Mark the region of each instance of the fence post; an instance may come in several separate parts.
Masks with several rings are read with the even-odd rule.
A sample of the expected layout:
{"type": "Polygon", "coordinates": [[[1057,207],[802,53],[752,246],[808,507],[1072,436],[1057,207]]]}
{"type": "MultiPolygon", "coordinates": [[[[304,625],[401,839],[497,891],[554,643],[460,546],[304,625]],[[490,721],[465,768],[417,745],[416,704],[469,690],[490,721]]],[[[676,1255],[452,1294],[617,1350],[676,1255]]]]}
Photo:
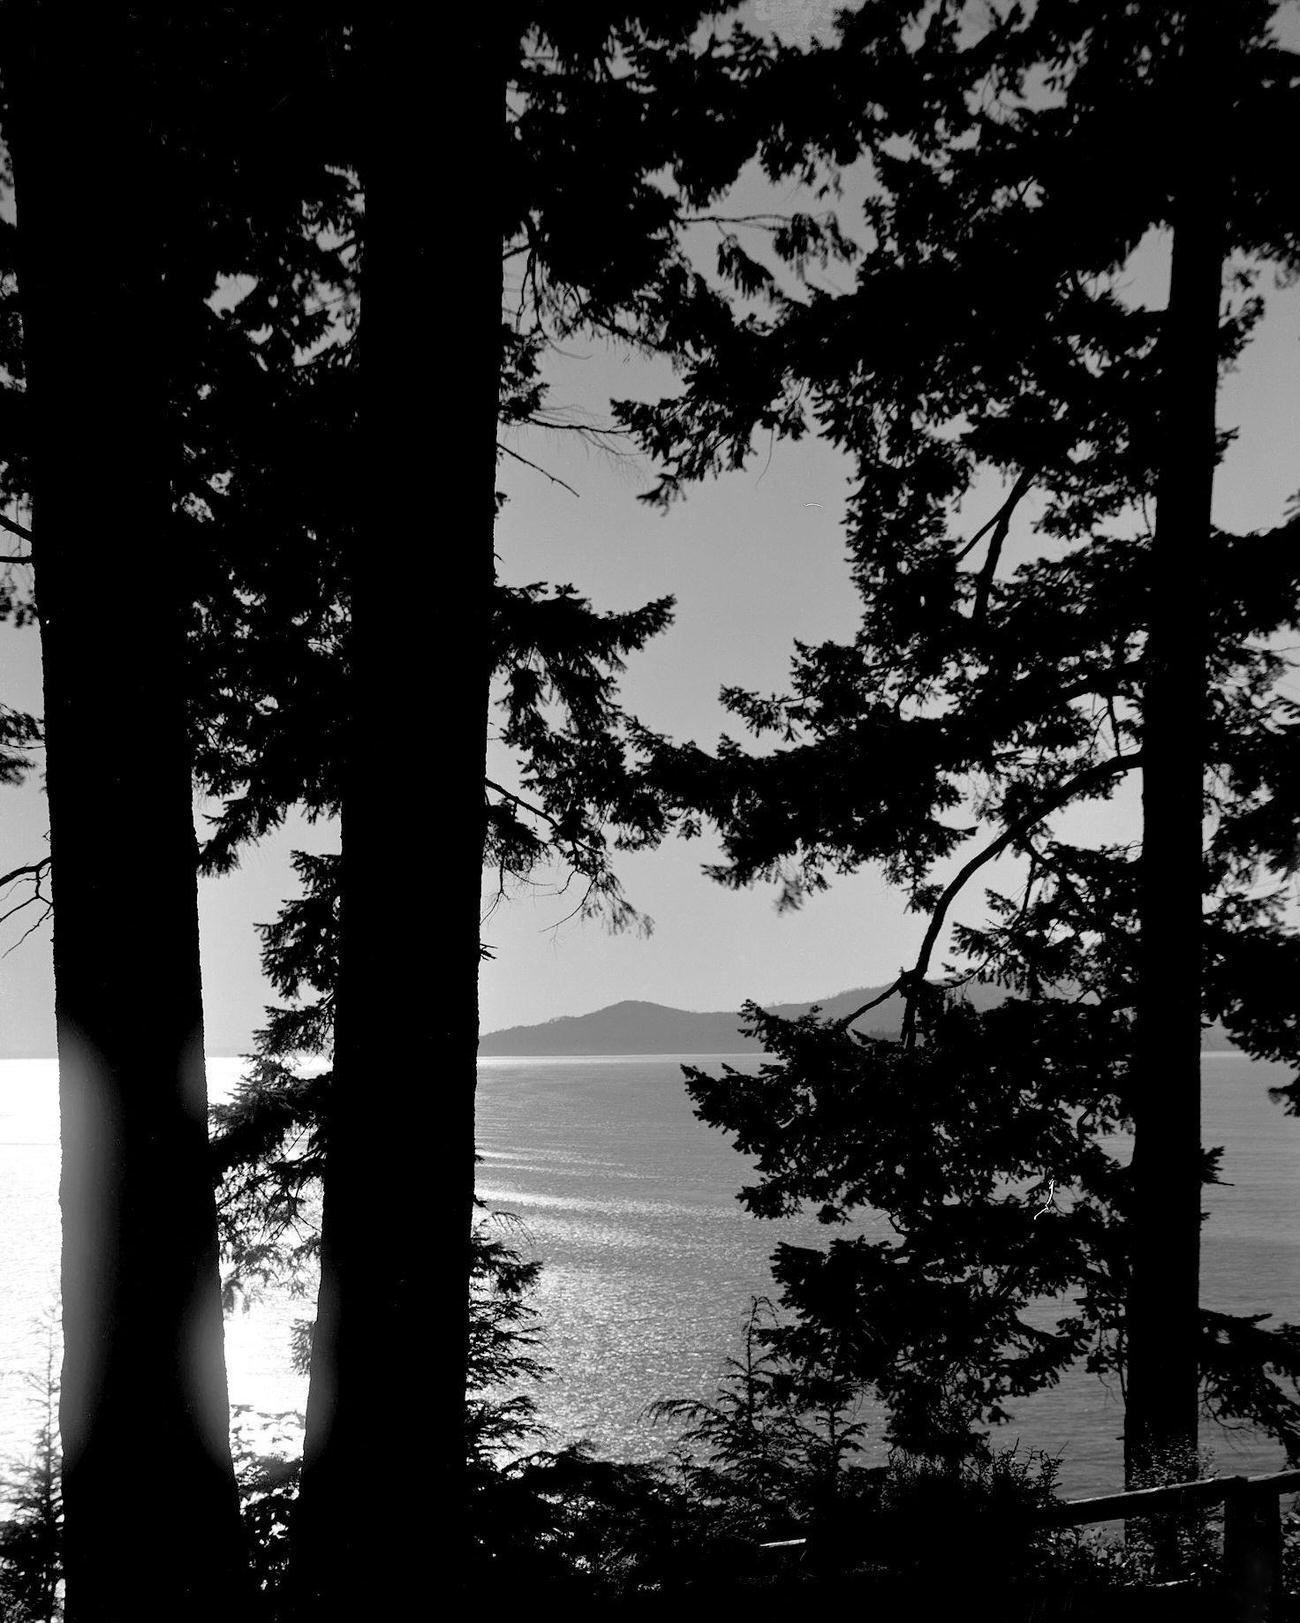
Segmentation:
{"type": "Polygon", "coordinates": [[[1281,1587],[1281,1521],[1278,1491],[1272,1483],[1258,1484],[1240,1479],[1231,1483],[1225,1500],[1224,1526],[1223,1579],[1231,1623],[1270,1623],[1281,1587]]]}

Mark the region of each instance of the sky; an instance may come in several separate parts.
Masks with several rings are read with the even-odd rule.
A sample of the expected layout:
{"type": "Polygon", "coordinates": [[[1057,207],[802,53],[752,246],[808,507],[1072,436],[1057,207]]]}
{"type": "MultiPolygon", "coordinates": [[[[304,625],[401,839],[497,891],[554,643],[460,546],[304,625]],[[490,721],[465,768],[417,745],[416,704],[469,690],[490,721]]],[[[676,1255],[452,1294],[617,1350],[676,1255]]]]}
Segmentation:
{"type": "MultiPolygon", "coordinates": [[[[652,481],[652,468],[638,456],[602,454],[571,434],[531,432],[510,442],[577,493],[507,458],[499,482],[509,497],[498,530],[499,573],[506,582],[570,581],[600,608],[625,609],[669,593],[678,600],[674,625],[630,661],[622,689],[625,706],[659,731],[710,746],[731,723],[717,700],[724,683],[769,692],[783,689],[793,641],[849,637],[857,621],[841,530],[848,464],[820,442],[759,447],[747,469],[698,488],[664,514],[636,500],[652,481]]],[[[489,909],[482,930],[495,955],[480,977],[483,1030],[585,1012],[628,998],[698,1009],[736,1009],[743,1000],[794,1002],[892,979],[915,954],[925,927],[872,872],[841,879],[797,912],[778,914],[770,890],[730,891],[700,872],[714,850],[701,840],[619,859],[627,897],[655,922],[651,935],[611,935],[600,923],[568,918],[580,894],[558,871],[489,909]]],[[[1276,524],[1300,481],[1300,289],[1270,290],[1268,315],[1238,368],[1222,385],[1219,422],[1241,428],[1216,481],[1216,522],[1237,531],[1276,524]]],[[[259,973],[256,923],[269,920],[293,886],[290,851],[330,849],[335,831],[296,818],[244,858],[236,873],[199,884],[208,1052],[243,1053],[272,993],[259,973]]],[[[0,1053],[54,1051],[48,923],[18,944],[31,910],[0,925],[0,1053]]],[[[611,397],[645,395],[672,384],[666,369],[572,340],[554,371],[551,405],[600,418],[611,397]]],[[[46,823],[41,789],[36,781],[0,790],[0,873],[42,854],[46,823]]],[[[0,700],[19,708],[40,708],[38,633],[0,626],[0,700]]],[[[1087,812],[1087,832],[1097,838],[1129,837],[1137,830],[1131,785],[1112,803],[1087,812]]],[[[833,8],[816,0],[758,0],[755,19],[820,25],[833,8]]],[[[1132,273],[1132,297],[1159,299],[1164,271],[1159,244],[1151,244],[1132,273]]],[[[147,885],[147,851],[130,854],[147,885]]],[[[437,919],[436,875],[424,908],[437,919]]]]}
{"type": "MultiPolygon", "coordinates": [[[[783,690],[793,641],[848,637],[855,629],[857,600],[849,585],[842,528],[848,464],[825,444],[759,447],[748,469],[698,488],[664,514],[635,500],[652,480],[648,466],[635,460],[612,466],[565,434],[527,441],[527,453],[579,491],[577,498],[518,465],[503,465],[502,484],[512,495],[500,525],[501,572],[507,580],[570,579],[602,607],[623,608],[667,592],[679,600],[675,625],[630,661],[622,689],[628,710],[678,739],[712,745],[722,731],[738,732],[716,698],[724,683],[766,692],[783,690]]],[[[580,1013],[627,997],[691,1008],[734,1009],[742,1001],[798,1001],[892,979],[918,948],[925,927],[872,872],[838,880],[796,913],[777,914],[772,890],[731,891],[700,873],[714,849],[699,840],[621,861],[629,898],[655,918],[652,937],[612,936],[594,923],[558,924],[573,896],[519,896],[490,916],[483,932],[498,954],[482,975],[484,1029],[580,1013]]],[[[1242,427],[1216,483],[1216,523],[1234,530],[1275,525],[1300,481],[1300,289],[1273,295],[1269,314],[1237,371],[1223,381],[1219,421],[1242,427]]],[[[582,399],[632,392],[632,366],[599,350],[575,348],[563,381],[582,399]]],[[[1122,839],[1137,832],[1135,785],[1111,802],[1081,812],[1068,833],[1122,839]]]]}

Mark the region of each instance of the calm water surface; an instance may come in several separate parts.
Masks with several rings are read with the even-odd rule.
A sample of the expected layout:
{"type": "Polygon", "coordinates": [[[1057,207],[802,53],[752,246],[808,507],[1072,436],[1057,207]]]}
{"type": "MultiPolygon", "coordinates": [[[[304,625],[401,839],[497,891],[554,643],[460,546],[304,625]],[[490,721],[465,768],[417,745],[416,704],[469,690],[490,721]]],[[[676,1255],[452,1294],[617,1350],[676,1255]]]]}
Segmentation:
{"type": "MultiPolygon", "coordinates": [[[[747,1216],[733,1197],[751,1169],[725,1138],[695,1120],[681,1082],[681,1063],[717,1070],[720,1058],[617,1056],[556,1059],[498,1058],[479,1062],[480,1195],[524,1220],[527,1249],[545,1262],[539,1305],[548,1328],[545,1356],[556,1369],[543,1395],[543,1416],[562,1437],[588,1436],[601,1450],[626,1457],[651,1457],[668,1441],[639,1418],[644,1406],[659,1395],[710,1395],[725,1353],[734,1352],[752,1295],[772,1290],[767,1260],[779,1239],[824,1245],[828,1232],[813,1221],[761,1222],[747,1216]]],[[[1288,1069],[1217,1054],[1205,1056],[1204,1140],[1225,1147],[1222,1176],[1234,1186],[1207,1190],[1202,1273],[1202,1303],[1221,1311],[1273,1313],[1279,1320],[1300,1320],[1300,1122],[1269,1102],[1266,1089],[1290,1079],[1288,1069]]],[[[1055,1388],[1023,1401],[997,1441],[1064,1451],[1060,1485],[1071,1495],[1122,1487],[1121,1405],[1081,1369],[1055,1388]]],[[[1267,1470],[1284,1464],[1280,1448],[1208,1427],[1203,1438],[1222,1470],[1267,1470]]],[[[889,1235],[884,1219],[869,1213],[862,1231],[889,1235]]],[[[758,1055],[727,1057],[740,1071],[757,1069],[758,1055]]]]}
{"type": "MultiPolygon", "coordinates": [[[[694,1120],[679,1069],[690,1055],[482,1060],[479,1093],[480,1195],[493,1207],[518,1215],[520,1247],[545,1263],[537,1305],[547,1329],[543,1355],[555,1371],[542,1392],[542,1416],[561,1440],[587,1436],[601,1452],[640,1459],[662,1452],[671,1438],[643,1423],[640,1412],[656,1396],[711,1394],[724,1356],[735,1349],[751,1296],[771,1290],[767,1261],[778,1238],[824,1243],[827,1232],[812,1222],[762,1223],[746,1216],[733,1197],[750,1168],[723,1137],[694,1120]]],[[[1288,1079],[1288,1071],[1229,1054],[1206,1056],[1205,1142],[1225,1145],[1223,1175],[1233,1186],[1208,1189],[1201,1298],[1209,1307],[1300,1322],[1300,1122],[1268,1102],[1266,1088],[1288,1079]]],[[[53,1061],[6,1061],[0,1069],[0,1464],[27,1451],[36,1419],[24,1377],[43,1364],[42,1311],[55,1301],[58,1263],[57,1082],[53,1061]]],[[[1062,1488],[1073,1495],[1120,1486],[1120,1406],[1081,1371],[1022,1405],[998,1440],[1064,1451],[1062,1488]]],[[[274,1293],[226,1321],[231,1402],[274,1413],[303,1408],[306,1383],[288,1367],[289,1327],[311,1312],[312,1302],[274,1293]]],[[[1209,1429],[1204,1438],[1222,1470],[1265,1470],[1283,1463],[1277,1447],[1209,1429]]],[[[227,1096],[239,1074],[238,1060],[211,1060],[208,1069],[213,1097],[227,1096]]],[[[731,1059],[738,1069],[753,1070],[757,1055],[731,1059]]],[[[870,1213],[864,1231],[890,1231],[870,1213]]],[[[696,1061],[716,1069],[718,1055],[696,1061]]]]}

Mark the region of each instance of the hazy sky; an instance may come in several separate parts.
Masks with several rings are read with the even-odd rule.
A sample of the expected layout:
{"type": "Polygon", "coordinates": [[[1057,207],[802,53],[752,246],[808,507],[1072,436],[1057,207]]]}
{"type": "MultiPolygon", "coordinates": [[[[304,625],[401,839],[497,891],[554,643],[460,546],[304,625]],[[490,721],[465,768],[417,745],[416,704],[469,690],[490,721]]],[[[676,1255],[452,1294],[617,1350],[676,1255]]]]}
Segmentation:
{"type": "MultiPolygon", "coordinates": [[[[503,461],[500,482],[510,495],[498,532],[499,570],[506,581],[570,581],[599,607],[627,608],[667,593],[678,599],[676,623],[630,663],[623,691],[628,709],[671,736],[711,745],[727,722],[716,696],[723,683],[769,691],[783,689],[792,641],[848,636],[857,620],[840,527],[847,488],[845,461],[822,444],[762,447],[747,470],[697,490],[665,516],[637,502],[652,473],[637,457],[606,457],[567,434],[533,433],[511,442],[577,490],[577,497],[515,462],[503,461]]],[[[735,1008],[744,998],[788,1002],[889,979],[913,956],[924,928],[872,874],[842,880],[794,914],[776,915],[770,891],[726,891],[700,874],[712,849],[697,841],[621,860],[628,897],[656,921],[651,937],[611,936],[598,923],[559,922],[577,901],[577,885],[561,895],[562,873],[491,911],[482,932],[497,954],[481,976],[484,1029],[583,1012],[629,997],[697,1008],[735,1008]]],[[[1300,481],[1300,290],[1270,292],[1270,312],[1238,370],[1223,383],[1220,420],[1243,430],[1219,475],[1215,518],[1228,529],[1275,525],[1300,481]]],[[[329,847],[332,830],[298,821],[245,858],[239,872],[200,886],[208,1047],[213,1054],[243,1050],[270,994],[259,974],[254,922],[271,918],[292,882],[288,852],[329,847]]],[[[53,1037],[48,924],[0,960],[0,1050],[47,1048],[53,1037]]],[[[574,340],[557,370],[552,405],[600,415],[611,396],[649,394],[671,381],[668,373],[574,340]]],[[[42,853],[45,819],[40,789],[0,789],[0,872],[42,853]]],[[[39,709],[38,634],[0,627],[0,700],[39,709]]],[[[1122,800],[1088,814],[1099,837],[1134,832],[1132,784],[1122,800]]],[[[1162,272],[1159,250],[1149,253],[1132,278],[1133,297],[1158,297],[1162,272]]],[[[776,11],[821,20],[833,6],[772,1],[754,8],[764,22],[776,11]]],[[[425,899],[412,890],[413,918],[438,929],[437,874],[425,899]]],[[[147,829],[137,852],[105,854],[106,860],[130,860],[148,884],[147,829]]],[[[13,945],[30,915],[0,925],[0,952],[13,945]]]]}
{"type": "MultiPolygon", "coordinates": [[[[857,621],[841,530],[849,464],[822,443],[759,447],[747,470],[696,489],[665,515],[635,500],[652,481],[648,465],[604,458],[566,434],[536,435],[517,445],[580,493],[577,498],[513,462],[503,462],[501,483],[511,496],[499,529],[500,570],[508,581],[571,580],[599,606],[622,609],[668,592],[678,601],[675,625],[630,663],[623,690],[628,709],[668,734],[711,746],[721,730],[738,731],[716,699],[723,683],[764,691],[784,690],[792,641],[848,637],[857,621]]],[[[693,1008],[735,1008],[742,1000],[795,1001],[891,979],[916,954],[925,926],[873,873],[839,880],[796,913],[776,914],[771,891],[734,892],[709,881],[700,871],[714,851],[702,840],[624,859],[620,867],[630,899],[656,921],[652,937],[612,936],[592,922],[558,924],[575,895],[521,895],[494,910],[483,931],[498,953],[481,975],[483,1029],[589,1010],[623,998],[643,998],[693,1008]]],[[[1216,484],[1215,522],[1232,530],[1276,525],[1300,482],[1300,289],[1276,290],[1267,281],[1268,313],[1240,366],[1221,386],[1220,423],[1241,427],[1216,484]]],[[[670,386],[669,373],[574,342],[555,373],[554,406],[567,402],[598,416],[605,400],[670,386]]],[[[747,19],[796,38],[814,29],[824,38],[837,5],[820,0],[755,0],[747,19]]],[[[1110,804],[1081,810],[1063,825],[1070,837],[1125,838],[1136,835],[1137,785],[1130,780],[1110,804]]],[[[1124,282],[1133,301],[1164,303],[1168,250],[1155,240],[1145,246],[1124,282]]],[[[1283,44],[1300,48],[1299,11],[1291,4],[1280,13],[1283,44]]],[[[783,199],[750,194],[741,207],[794,206],[793,188],[783,199]]],[[[1033,545],[1023,529],[1004,554],[1010,566],[1033,545]]],[[[971,527],[978,528],[996,503],[990,487],[971,527]]],[[[841,219],[852,224],[854,193],[846,187],[841,219]]],[[[841,267],[828,280],[847,288],[852,273],[841,267]]],[[[970,908],[981,905],[983,884],[973,889],[970,908]]],[[[998,864],[985,871],[996,885],[998,864]]]]}
{"type": "MultiPolygon", "coordinates": [[[[675,737],[712,745],[721,730],[739,731],[716,700],[723,683],[769,691],[784,688],[792,641],[848,636],[857,620],[841,534],[847,463],[821,444],[760,448],[748,469],[696,490],[664,516],[634,499],[650,483],[649,469],[635,462],[612,465],[564,434],[530,439],[527,452],[580,491],[578,499],[515,464],[503,465],[502,482],[512,495],[500,528],[501,572],[508,580],[570,579],[601,605],[624,608],[665,592],[678,597],[676,624],[630,663],[623,689],[629,710],[675,737]]],[[[925,925],[871,875],[842,879],[795,914],[776,915],[771,891],[732,892],[702,877],[711,849],[695,841],[622,861],[629,897],[653,916],[657,928],[649,940],[610,935],[594,924],[553,925],[567,911],[565,896],[518,899],[495,910],[483,933],[499,953],[482,978],[485,1027],[535,1021],[631,997],[701,1008],[732,1008],[744,999],[793,1001],[889,979],[914,955],[925,925]]],[[[1223,383],[1220,418],[1243,428],[1219,476],[1215,519],[1229,529],[1275,525],[1300,481],[1300,294],[1274,294],[1269,315],[1237,373],[1223,383]]],[[[635,367],[576,345],[566,373],[582,373],[573,395],[634,393],[635,367]]],[[[1133,784],[1114,803],[1081,812],[1099,838],[1133,834],[1133,784]]]]}

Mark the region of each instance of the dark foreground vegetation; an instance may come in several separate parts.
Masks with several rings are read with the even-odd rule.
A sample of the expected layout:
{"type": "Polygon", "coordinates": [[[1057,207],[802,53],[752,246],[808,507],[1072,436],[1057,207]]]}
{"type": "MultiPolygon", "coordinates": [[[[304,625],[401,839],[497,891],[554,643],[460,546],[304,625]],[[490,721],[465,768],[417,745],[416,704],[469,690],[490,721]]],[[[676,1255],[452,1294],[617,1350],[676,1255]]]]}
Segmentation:
{"type": "Polygon", "coordinates": [[[453,1615],[481,1611],[481,1586],[611,1610],[724,1592],[775,1612],[876,1587],[908,1613],[968,1594],[1051,1616],[1049,1589],[1140,1571],[1166,1585],[1205,1571],[1199,1532],[1159,1524],[1122,1560],[1035,1526],[1051,1468],[988,1453],[987,1433],[1075,1362],[1123,1384],[1126,1483],[1195,1478],[1200,1414],[1265,1433],[1300,1460],[1300,1327],[1200,1305],[1201,1192],[1219,1168],[1200,1131],[1200,1029],[1217,1019],[1249,1056],[1298,1062],[1300,941],[1288,896],[1300,867],[1300,708],[1287,684],[1300,612],[1300,518],[1286,508],[1239,532],[1215,524],[1219,383],[1300,263],[1294,168],[1300,61],[1282,38],[1290,7],[1146,0],[862,0],[816,43],[746,31],[728,4],[401,6],[103,3],[73,25],[52,0],[14,0],[0,11],[0,477],[4,613],[41,631],[44,715],[0,709],[0,778],[21,780],[43,745],[51,843],[8,871],[53,918],[63,1163],[61,1468],[48,1419],[5,1538],[14,1607],[49,1616],[57,1541],[70,1623],[231,1619],[405,1616],[416,1566],[453,1615]],[[753,1159],[753,1215],[816,1212],[829,1241],[776,1254],[781,1318],[755,1325],[719,1399],[668,1403],[695,1450],[660,1468],[612,1465],[570,1448],[503,1464],[528,1430],[526,1322],[527,1263],[478,1225],[473,1128],[483,869],[501,892],[552,860],[578,876],[582,912],[634,924],[615,858],[677,835],[715,840],[714,878],[799,905],[840,875],[874,865],[929,923],[893,989],[907,1004],[898,1041],[862,1039],[843,1021],[748,1014],[768,1057],[757,1080],[689,1073],[697,1113],[753,1159]],[[750,742],[676,742],[621,709],[618,674],[672,619],[669,598],[608,612],[497,552],[500,459],[547,478],[546,447],[567,434],[641,453],[665,504],[784,440],[819,435],[852,469],[843,517],[854,635],[796,647],[785,694],[723,693],[750,742]],[[264,931],[263,962],[277,992],[244,1091],[206,1127],[196,874],[222,874],[292,810],[338,821],[338,850],[296,858],[300,891],[264,931]],[[311,1376],[300,1465],[270,1468],[230,1446],[220,1315],[242,1290],[300,1275],[318,1294],[294,1347],[311,1376]],[[552,395],[573,339],[655,358],[670,391],[577,416],[552,395]],[[1141,788],[1131,839],[1101,842],[1078,831],[1128,783],[1141,788]],[[854,1415],[864,1393],[887,1410],[885,1475],[862,1467],[854,1415]],[[864,1207],[889,1218],[890,1240],[844,1236],[864,1207]],[[1011,994],[983,1013],[960,997],[975,978],[1011,994]],[[214,808],[195,837],[195,786],[214,808]],[[1131,1162],[1105,1145],[1131,1129],[1131,1162]]]}
{"type": "MultiPolygon", "coordinates": [[[[584,1444],[520,1451],[537,1424],[532,1391],[546,1373],[532,1355],[535,1327],[524,1295],[536,1272],[479,1229],[480,1288],[475,1296],[469,1469],[472,1579],[499,1604],[555,1607],[575,1617],[715,1615],[718,1607],[743,1607],[748,1615],[777,1618],[798,1610],[863,1604],[888,1620],[957,1610],[1032,1622],[1059,1617],[1086,1620],[1233,1618],[1239,1615],[1223,1578],[1222,1527],[1203,1512],[1171,1519],[1159,1570],[1149,1542],[1131,1525],[1129,1539],[1055,1524],[1057,1459],[984,1445],[959,1458],[892,1451],[882,1465],[864,1466],[860,1457],[862,1428],[823,1373],[791,1369],[773,1350],[771,1304],[756,1301],[738,1352],[709,1398],[663,1400],[645,1420],[687,1422],[673,1449],[651,1464],[598,1459],[584,1444]]],[[[59,1451],[52,1418],[59,1385],[52,1360],[36,1390],[46,1407],[30,1463],[7,1478],[14,1511],[0,1527],[0,1615],[9,1623],[50,1623],[64,1615],[59,1451]]],[[[234,1421],[234,1459],[258,1604],[251,1615],[270,1623],[294,1617],[287,1556],[301,1473],[301,1417],[239,1414],[234,1421]]],[[[1300,1534],[1293,1514],[1284,1523],[1282,1592],[1273,1617],[1300,1617],[1300,1534]]]]}

